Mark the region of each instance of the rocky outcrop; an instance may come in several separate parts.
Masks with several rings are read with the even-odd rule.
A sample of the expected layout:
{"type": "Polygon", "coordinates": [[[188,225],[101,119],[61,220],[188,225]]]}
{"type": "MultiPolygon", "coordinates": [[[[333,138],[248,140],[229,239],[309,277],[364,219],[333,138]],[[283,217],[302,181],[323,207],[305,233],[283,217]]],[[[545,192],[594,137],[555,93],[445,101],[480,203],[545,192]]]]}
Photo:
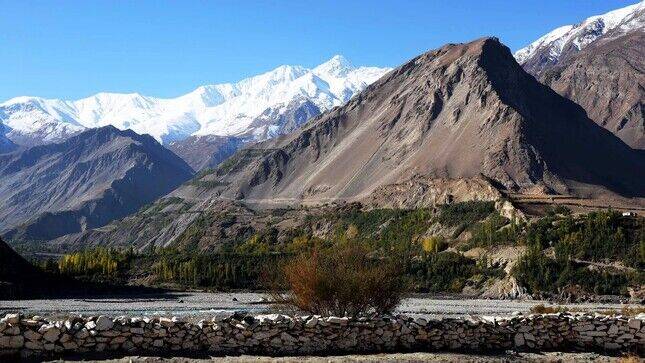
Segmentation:
{"type": "Polygon", "coordinates": [[[482,201],[496,201],[502,198],[502,194],[488,181],[484,178],[442,179],[436,179],[420,176],[416,176],[403,182],[379,187],[364,200],[364,204],[370,207],[380,208],[413,209],[453,203],[477,200],[482,201]]]}
{"type": "Polygon", "coordinates": [[[436,320],[401,316],[393,317],[354,318],[338,317],[269,315],[249,316],[235,314],[196,323],[186,322],[177,318],[79,317],[58,321],[35,317],[24,317],[18,314],[8,314],[0,320],[0,356],[18,355],[27,358],[41,358],[59,356],[67,353],[80,354],[106,351],[128,354],[177,351],[223,355],[253,354],[274,356],[395,351],[416,350],[420,351],[451,350],[481,352],[512,349],[517,350],[599,350],[615,352],[641,351],[645,345],[645,315],[635,318],[582,314],[553,314],[506,317],[471,317],[464,319],[447,318],[436,320]]]}
{"type": "Polygon", "coordinates": [[[7,238],[26,240],[47,240],[71,233],[102,226],[115,219],[123,217],[138,210],[142,206],[169,192],[192,176],[192,171],[188,165],[149,136],[136,134],[132,131],[121,131],[111,126],[88,130],[61,143],[37,146],[18,152],[0,155],[0,230],[7,238]]]}

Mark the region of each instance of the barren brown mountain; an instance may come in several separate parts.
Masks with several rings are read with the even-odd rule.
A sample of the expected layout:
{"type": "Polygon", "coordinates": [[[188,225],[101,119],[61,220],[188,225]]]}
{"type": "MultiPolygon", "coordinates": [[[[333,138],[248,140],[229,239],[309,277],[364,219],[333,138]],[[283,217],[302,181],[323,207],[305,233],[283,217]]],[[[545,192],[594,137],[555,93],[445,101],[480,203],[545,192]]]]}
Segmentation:
{"type": "Polygon", "coordinates": [[[638,30],[616,38],[608,37],[601,38],[579,52],[566,57],[540,75],[540,80],[562,95],[576,102],[586,110],[590,118],[619,137],[633,148],[645,149],[645,33],[638,30]]]}
{"type": "Polygon", "coordinates": [[[588,118],[582,108],[538,82],[518,65],[508,49],[496,39],[487,38],[464,44],[448,45],[415,58],[389,73],[345,105],[315,118],[299,131],[239,152],[220,167],[217,173],[203,177],[202,181],[210,183],[210,197],[271,201],[355,199],[366,196],[379,186],[400,182],[419,175],[441,178],[467,178],[483,175],[509,190],[524,191],[539,189],[561,193],[589,196],[613,192],[629,196],[645,196],[645,186],[642,173],[645,168],[645,159],[642,152],[632,150],[617,138],[588,118]]]}

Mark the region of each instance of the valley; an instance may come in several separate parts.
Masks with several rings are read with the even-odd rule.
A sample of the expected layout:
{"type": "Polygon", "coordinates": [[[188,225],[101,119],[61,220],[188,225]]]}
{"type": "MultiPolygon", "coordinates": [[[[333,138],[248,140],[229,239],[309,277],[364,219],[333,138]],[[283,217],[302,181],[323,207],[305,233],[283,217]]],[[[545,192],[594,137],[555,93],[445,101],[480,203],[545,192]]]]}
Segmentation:
{"type": "MultiPolygon", "coordinates": [[[[69,353],[117,353],[125,357],[139,352],[291,355],[447,350],[458,352],[570,350],[642,355],[645,333],[645,0],[558,27],[513,52],[510,47],[527,29],[500,36],[454,34],[461,44],[444,40],[431,49],[414,44],[415,52],[388,66],[356,66],[338,54],[321,63],[318,43],[300,42],[296,53],[282,53],[294,34],[285,37],[279,47],[269,42],[253,57],[236,58],[235,68],[219,75],[220,83],[183,83],[183,93],[176,97],[154,97],[131,91],[103,92],[77,99],[17,96],[0,103],[0,356],[40,359],[62,357],[69,353]],[[279,65],[288,56],[314,66],[279,65]]],[[[377,39],[387,46],[375,55],[361,54],[365,33],[350,48],[362,63],[383,65],[399,45],[387,37],[377,39]]],[[[184,59],[175,73],[165,69],[153,77],[157,83],[185,77],[191,63],[184,59]]],[[[231,61],[219,48],[208,57],[210,62],[231,61]]],[[[243,34],[228,35],[241,53],[243,34]]],[[[206,27],[229,31],[232,24],[209,23],[206,27]]],[[[269,32],[283,32],[284,19],[269,32]]],[[[302,33],[319,31],[307,24],[302,33]]],[[[416,33],[404,35],[415,44],[416,33]]],[[[138,68],[131,76],[148,73],[138,68]]]]}

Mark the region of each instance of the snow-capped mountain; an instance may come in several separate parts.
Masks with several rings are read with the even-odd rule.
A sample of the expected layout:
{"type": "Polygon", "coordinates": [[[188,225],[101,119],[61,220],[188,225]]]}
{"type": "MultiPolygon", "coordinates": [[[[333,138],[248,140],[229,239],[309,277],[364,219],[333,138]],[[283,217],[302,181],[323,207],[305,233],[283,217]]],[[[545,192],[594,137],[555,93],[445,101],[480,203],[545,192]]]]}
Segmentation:
{"type": "Polygon", "coordinates": [[[590,17],[578,24],[561,26],[541,37],[534,42],[514,53],[516,60],[529,72],[538,75],[545,69],[555,64],[561,59],[567,55],[576,53],[601,37],[606,38],[615,38],[628,32],[635,31],[643,32],[645,28],[645,0],[636,4],[608,12],[604,14],[590,17]]]}
{"type": "Polygon", "coordinates": [[[0,122],[10,129],[5,135],[17,144],[30,145],[59,141],[88,128],[112,125],[120,129],[130,129],[141,134],[149,134],[162,143],[169,143],[194,135],[243,136],[256,140],[274,136],[281,126],[271,124],[266,115],[272,115],[280,123],[280,116],[293,112],[293,108],[311,104],[321,112],[344,103],[390,70],[389,68],[366,67],[355,67],[342,56],[336,55],[326,62],[312,69],[296,66],[285,65],[263,74],[232,83],[202,86],[191,92],[176,98],[166,99],[144,96],[136,93],[130,94],[100,93],[90,97],[73,101],[32,97],[17,97],[0,104],[0,122]]]}

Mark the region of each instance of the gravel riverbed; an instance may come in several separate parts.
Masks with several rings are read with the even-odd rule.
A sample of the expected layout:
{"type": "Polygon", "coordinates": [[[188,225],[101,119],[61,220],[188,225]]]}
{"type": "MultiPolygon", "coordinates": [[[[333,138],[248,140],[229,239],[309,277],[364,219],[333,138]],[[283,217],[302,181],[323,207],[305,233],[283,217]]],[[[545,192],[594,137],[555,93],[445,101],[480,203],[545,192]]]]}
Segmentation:
{"type": "MultiPolygon", "coordinates": [[[[25,314],[36,314],[46,316],[63,316],[73,314],[95,315],[102,314],[113,316],[123,315],[134,316],[177,316],[188,320],[206,318],[235,311],[247,312],[256,314],[278,312],[278,306],[266,302],[268,298],[267,294],[242,292],[227,293],[187,292],[171,292],[159,294],[127,297],[101,298],[25,300],[0,301],[0,313],[11,312],[21,312],[25,314]]],[[[527,314],[533,306],[546,303],[542,301],[533,301],[491,300],[450,297],[439,297],[431,295],[415,295],[404,300],[396,312],[412,316],[439,317],[454,317],[470,315],[509,315],[517,311],[527,314]]],[[[587,304],[567,304],[566,306],[588,311],[595,311],[621,308],[621,304],[610,304],[591,303],[587,304]]]]}

